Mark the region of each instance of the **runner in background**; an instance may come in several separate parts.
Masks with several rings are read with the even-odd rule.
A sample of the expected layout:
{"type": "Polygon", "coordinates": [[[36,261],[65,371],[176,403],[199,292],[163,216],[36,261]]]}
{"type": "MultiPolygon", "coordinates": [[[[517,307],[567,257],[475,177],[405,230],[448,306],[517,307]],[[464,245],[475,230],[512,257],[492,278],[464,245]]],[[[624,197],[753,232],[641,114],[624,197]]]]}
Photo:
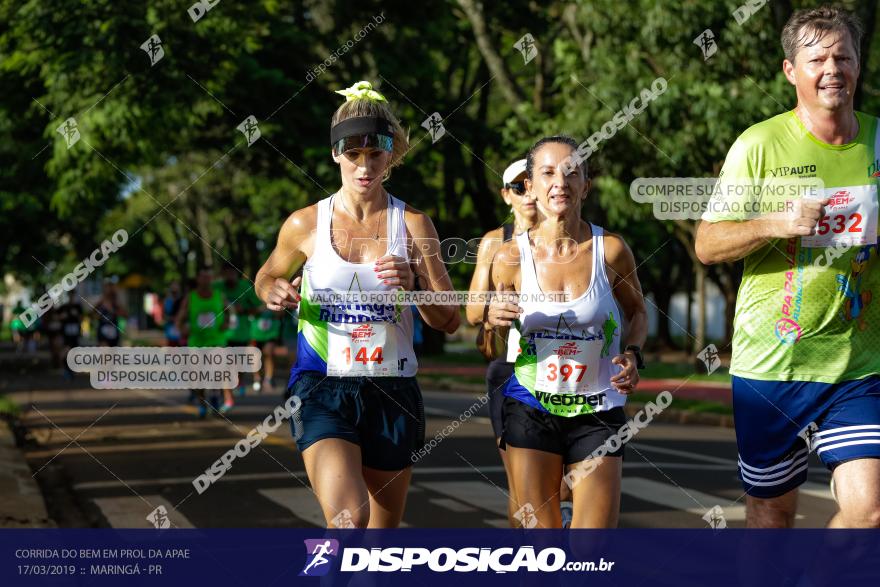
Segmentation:
{"type": "MultiPolygon", "coordinates": [[[[183,299],[176,321],[179,331],[187,333],[187,346],[197,348],[226,346],[227,337],[225,331],[228,321],[228,315],[225,311],[227,303],[223,295],[212,286],[212,270],[208,267],[203,267],[198,270],[196,289],[183,299]]],[[[196,389],[195,394],[198,399],[198,418],[203,419],[207,414],[208,408],[204,389],[196,389]]],[[[218,411],[222,414],[230,410],[234,405],[231,389],[223,389],[224,402],[218,411]]],[[[216,391],[211,398],[211,407],[217,411],[216,391]]]]}
{"type": "Polygon", "coordinates": [[[42,318],[42,322],[43,326],[42,330],[48,344],[50,353],[50,363],[52,369],[57,369],[61,367],[62,344],[62,332],[63,328],[59,310],[57,306],[59,299],[49,309],[42,318]]]}
{"type": "MultiPolygon", "coordinates": [[[[192,292],[197,288],[197,278],[189,277],[186,280],[181,297],[181,304],[178,305],[178,312],[174,317],[175,328],[179,334],[179,346],[183,347],[188,346],[188,333],[186,330],[182,330],[178,327],[176,318],[179,314],[180,308],[182,304],[183,300],[187,299],[192,292]]],[[[197,401],[198,395],[195,390],[190,390],[187,403],[192,403],[197,401]]]]}
{"type": "Polygon", "coordinates": [[[22,300],[18,300],[14,305],[12,311],[10,325],[10,330],[12,334],[13,341],[16,347],[16,352],[25,352],[25,343],[23,334],[25,329],[24,323],[20,316],[27,309],[22,300]]]}
{"type": "MultiPolygon", "coordinates": [[[[340,170],[342,187],[332,196],[292,213],[282,225],[275,248],[256,277],[256,291],[270,309],[278,311],[299,308],[299,333],[297,357],[288,386],[303,403],[292,419],[292,429],[310,481],[329,527],[397,528],[403,516],[415,452],[424,446],[425,419],[421,392],[416,380],[417,362],[413,349],[413,317],[408,304],[340,304],[317,299],[311,294],[411,290],[449,291],[453,287],[441,260],[438,236],[429,217],[388,193],[382,185],[408,149],[408,138],[384,98],[365,81],[340,92],[347,101],[336,110],[330,123],[330,154],[340,170]],[[291,280],[301,267],[303,276],[291,280]]],[[[418,310],[427,325],[450,334],[460,325],[459,307],[446,305],[421,305],[418,310]]]]}
{"type": "Polygon", "coordinates": [[[261,369],[255,375],[254,389],[261,392],[272,393],[274,389],[275,353],[276,346],[281,342],[281,313],[272,311],[264,306],[253,318],[251,322],[251,338],[253,342],[262,352],[261,369]],[[256,387],[256,383],[262,381],[260,388],[256,387]]]}
{"type": "Polygon", "coordinates": [[[617,434],[628,422],[622,406],[639,381],[637,366],[641,366],[640,348],[647,336],[647,315],[632,253],[621,237],[581,219],[582,204],[591,187],[585,164],[569,167],[578,145],[571,137],[555,136],[541,139],[528,151],[525,187],[536,198],[540,219],[538,224],[501,246],[492,264],[492,281],[500,293],[519,292],[520,304],[495,297],[490,304],[485,323],[487,334],[506,339],[510,326],[517,326],[521,334],[514,372],[504,389],[502,449],[506,448],[513,491],[519,509],[514,515],[521,523],[533,515],[542,528],[562,527],[559,492],[564,473],[583,467],[592,470],[572,487],[574,505],[572,528],[615,528],[619,515],[623,446],[598,458],[594,452],[617,434]],[[623,333],[624,317],[629,328],[623,333]]]}
{"type": "Polygon", "coordinates": [[[175,324],[175,320],[183,300],[180,290],[180,286],[178,281],[172,281],[169,285],[168,290],[162,304],[162,308],[164,324],[163,328],[166,341],[165,342],[166,346],[176,347],[181,345],[180,332],[175,324]]]}
{"type": "MultiPolygon", "coordinates": [[[[511,209],[512,217],[499,228],[486,233],[481,240],[477,255],[476,266],[470,285],[470,293],[491,291],[495,289],[491,276],[491,266],[494,256],[504,243],[510,241],[512,237],[534,226],[539,216],[534,197],[525,191],[526,159],[521,159],[509,165],[502,175],[503,185],[499,193],[503,200],[511,209]]],[[[489,344],[496,344],[494,359],[489,363],[486,374],[490,418],[497,445],[499,445],[503,429],[502,412],[503,390],[514,371],[514,363],[519,352],[519,332],[512,326],[506,341],[493,336],[487,338],[483,327],[488,309],[488,304],[469,304],[466,309],[469,323],[481,327],[478,339],[478,346],[483,353],[489,344]]],[[[508,518],[512,526],[518,526],[514,514],[518,508],[509,472],[506,451],[498,449],[508,478],[509,497],[508,504],[508,518]]],[[[570,523],[572,507],[569,488],[563,483],[560,489],[563,520],[563,527],[570,523]]]]}
{"type": "Polygon", "coordinates": [[[14,307],[13,312],[12,320],[10,325],[17,348],[19,352],[32,353],[36,351],[37,342],[36,337],[42,321],[41,317],[36,318],[31,324],[26,326],[20,317],[25,312],[27,308],[23,300],[19,300],[14,307]]]}
{"type": "Polygon", "coordinates": [[[72,380],[74,376],[73,372],[69,367],[66,360],[67,354],[71,349],[79,346],[82,333],[83,310],[77,299],[78,295],[75,288],[67,294],[67,301],[59,309],[60,316],[62,324],[62,359],[64,371],[64,378],[68,380],[72,380]]]}
{"type": "Polygon", "coordinates": [[[120,345],[121,333],[119,322],[127,317],[127,313],[118,302],[118,296],[115,279],[108,278],[104,280],[102,295],[94,311],[94,315],[97,320],[97,340],[99,346],[115,347],[120,345]]]}
{"type": "MultiPolygon", "coordinates": [[[[241,276],[236,268],[230,264],[225,264],[222,270],[222,280],[216,282],[214,286],[224,297],[230,306],[227,310],[228,318],[228,325],[226,347],[249,347],[251,342],[252,319],[259,302],[254,293],[251,282],[241,276]]],[[[236,390],[238,396],[244,395],[246,388],[244,374],[239,374],[239,384],[236,390]]],[[[259,378],[255,378],[252,385],[255,392],[259,392],[261,385],[259,378]]]]}

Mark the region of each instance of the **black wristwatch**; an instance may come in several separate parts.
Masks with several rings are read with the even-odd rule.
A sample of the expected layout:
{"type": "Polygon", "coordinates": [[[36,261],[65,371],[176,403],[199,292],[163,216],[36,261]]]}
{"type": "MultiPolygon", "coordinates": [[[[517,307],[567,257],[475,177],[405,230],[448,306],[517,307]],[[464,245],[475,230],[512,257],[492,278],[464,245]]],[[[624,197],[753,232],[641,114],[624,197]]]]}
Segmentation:
{"type": "Polygon", "coordinates": [[[636,345],[629,345],[625,347],[625,351],[632,351],[636,358],[636,363],[637,369],[641,370],[645,369],[645,364],[641,352],[641,348],[636,345]]]}

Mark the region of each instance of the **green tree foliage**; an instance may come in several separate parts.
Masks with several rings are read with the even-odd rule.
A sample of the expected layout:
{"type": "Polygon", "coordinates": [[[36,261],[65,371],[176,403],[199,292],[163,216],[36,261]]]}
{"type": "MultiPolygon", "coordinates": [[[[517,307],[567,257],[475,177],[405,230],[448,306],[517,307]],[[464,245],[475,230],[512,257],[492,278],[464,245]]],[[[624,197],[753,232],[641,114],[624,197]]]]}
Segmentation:
{"type": "MultiPolygon", "coordinates": [[[[668,90],[589,157],[593,188],[583,215],[623,235],[635,250],[643,283],[662,313],[668,313],[670,295],[711,278],[729,295],[738,287],[737,269],[731,265],[707,271],[693,257],[693,221],[657,221],[648,205],[633,202],[628,187],[637,177],[714,176],[736,136],[750,125],[794,106],[794,93],[781,73],[779,32],[791,10],[817,2],[769,2],[740,26],[733,15],[739,1],[673,0],[666,2],[597,0],[552,4],[528,2],[487,3],[459,0],[412,5],[408,2],[220,1],[194,23],[183,4],[169,0],[122,4],[108,0],[0,1],[0,148],[0,264],[24,282],[39,283],[65,272],[115,230],[123,226],[131,238],[109,269],[144,274],[160,288],[169,279],[190,275],[198,262],[231,263],[252,278],[288,214],[337,190],[340,182],[328,150],[329,118],[342,99],[332,92],[365,78],[386,94],[410,134],[412,146],[403,167],[395,169],[387,189],[433,217],[441,237],[474,238],[499,225],[509,213],[498,196],[503,169],[542,135],[564,133],[585,141],[659,76],[668,80],[668,90]],[[706,29],[713,30],[718,52],[706,61],[693,40],[706,29]],[[443,118],[446,135],[435,143],[420,124],[435,111],[443,118]],[[249,147],[237,127],[248,115],[256,117],[262,137],[249,147]],[[56,128],[70,116],[76,120],[81,140],[68,148],[56,128]],[[141,45],[153,34],[161,39],[164,57],[153,66],[141,45]],[[538,51],[528,63],[514,44],[528,32],[538,51]]],[[[877,50],[868,34],[865,39],[860,108],[876,113],[880,92],[871,82],[877,50]]],[[[460,263],[448,265],[456,287],[466,287],[473,265],[460,263]]],[[[873,31],[877,2],[850,2],[873,31]]]]}

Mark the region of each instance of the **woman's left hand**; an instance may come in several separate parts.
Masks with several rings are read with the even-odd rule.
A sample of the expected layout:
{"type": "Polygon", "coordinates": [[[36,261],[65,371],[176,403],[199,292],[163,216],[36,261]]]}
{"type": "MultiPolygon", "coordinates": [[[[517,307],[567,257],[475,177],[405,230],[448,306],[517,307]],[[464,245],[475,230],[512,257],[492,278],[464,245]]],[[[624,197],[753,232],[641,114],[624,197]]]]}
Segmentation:
{"type": "Polygon", "coordinates": [[[630,352],[626,352],[616,356],[612,359],[612,363],[616,365],[620,365],[622,368],[621,372],[611,377],[610,381],[613,387],[621,394],[629,394],[633,392],[639,381],[639,376],[636,364],[636,357],[630,352]]]}
{"type": "Polygon", "coordinates": [[[412,291],[414,287],[415,276],[408,261],[403,258],[398,256],[386,255],[376,260],[374,268],[379,279],[385,284],[391,286],[396,286],[408,291],[412,291]]]}

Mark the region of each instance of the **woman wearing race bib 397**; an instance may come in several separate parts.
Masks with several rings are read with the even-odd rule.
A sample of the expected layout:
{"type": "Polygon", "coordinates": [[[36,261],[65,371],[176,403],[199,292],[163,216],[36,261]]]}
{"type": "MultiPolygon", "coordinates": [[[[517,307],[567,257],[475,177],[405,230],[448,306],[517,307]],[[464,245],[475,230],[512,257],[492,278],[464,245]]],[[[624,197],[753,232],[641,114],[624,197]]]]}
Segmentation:
{"type": "MultiPolygon", "coordinates": [[[[366,82],[361,82],[339,93],[347,98],[332,116],[330,138],[333,159],[340,167],[342,187],[335,194],[290,215],[281,227],[276,247],[256,277],[256,292],[271,311],[299,308],[297,360],[291,371],[289,390],[303,402],[292,418],[292,428],[310,480],[329,527],[387,528],[400,525],[411,474],[412,454],[424,445],[424,413],[420,391],[415,379],[417,365],[412,346],[413,318],[409,305],[396,303],[356,304],[316,295],[405,290],[452,290],[452,285],[439,256],[437,233],[430,219],[384,190],[383,182],[408,149],[408,138],[384,98],[366,82]],[[302,267],[302,276],[291,279],[302,267]]],[[[453,333],[460,323],[459,307],[450,305],[422,306],[418,310],[427,326],[453,333]]]]}
{"type": "Polygon", "coordinates": [[[515,324],[521,333],[519,353],[512,376],[504,390],[502,447],[506,446],[509,467],[518,509],[515,515],[524,527],[560,528],[559,489],[564,467],[570,474],[580,466],[591,471],[585,475],[571,475],[574,507],[571,528],[604,528],[618,525],[623,447],[611,441],[603,457],[595,453],[627,423],[622,406],[639,381],[637,367],[641,360],[640,348],[648,333],[646,312],[633,254],[621,237],[604,231],[601,227],[581,220],[581,209],[591,184],[585,164],[571,165],[578,144],[570,137],[557,136],[540,139],[528,152],[525,187],[537,200],[540,223],[502,246],[493,260],[492,276],[498,292],[517,295],[518,302],[496,298],[489,304],[487,328],[499,330],[504,339],[508,328],[515,324]]]}

